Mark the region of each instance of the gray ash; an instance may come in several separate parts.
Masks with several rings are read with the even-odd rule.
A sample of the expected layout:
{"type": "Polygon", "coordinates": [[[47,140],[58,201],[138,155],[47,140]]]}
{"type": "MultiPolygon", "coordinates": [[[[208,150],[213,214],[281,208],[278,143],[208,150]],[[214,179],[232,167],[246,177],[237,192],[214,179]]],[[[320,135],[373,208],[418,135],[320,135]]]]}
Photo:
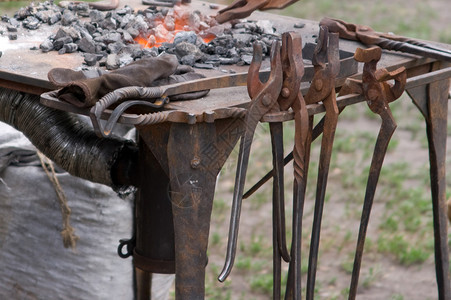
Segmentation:
{"type": "Polygon", "coordinates": [[[48,37],[40,46],[42,52],[56,51],[60,54],[78,52],[85,56],[85,62],[86,66],[104,65],[110,69],[118,68],[133,61],[149,56],[156,56],[164,52],[177,55],[180,63],[201,68],[215,68],[221,65],[239,65],[250,64],[252,57],[252,46],[255,41],[262,41],[264,54],[269,56],[269,51],[272,41],[279,38],[272,25],[269,21],[245,21],[232,24],[218,24],[213,17],[204,15],[198,11],[189,12],[177,6],[173,8],[161,8],[151,7],[136,12],[129,6],[106,12],[90,9],[87,3],[75,4],[70,4],[66,7],[60,7],[50,2],[44,2],[23,7],[11,18],[3,16],[2,21],[7,22],[10,29],[22,26],[28,30],[36,30],[43,24],[60,27],[55,34],[48,37]]]}

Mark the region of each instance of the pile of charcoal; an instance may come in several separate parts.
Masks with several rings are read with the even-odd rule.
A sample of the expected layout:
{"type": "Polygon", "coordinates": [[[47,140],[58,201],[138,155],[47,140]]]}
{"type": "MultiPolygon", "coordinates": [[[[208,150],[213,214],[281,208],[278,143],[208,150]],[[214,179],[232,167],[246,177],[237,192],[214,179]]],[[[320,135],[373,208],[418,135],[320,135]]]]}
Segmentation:
{"type": "Polygon", "coordinates": [[[44,52],[56,51],[60,54],[79,52],[84,56],[84,64],[88,66],[104,66],[108,69],[116,69],[133,61],[150,56],[156,56],[164,52],[177,55],[180,63],[200,68],[216,68],[222,65],[239,65],[250,64],[252,57],[252,45],[257,40],[263,42],[263,51],[267,56],[272,41],[279,38],[270,22],[264,20],[255,22],[249,21],[244,21],[231,24],[218,24],[213,17],[204,15],[198,11],[189,12],[182,7],[166,8],[149,7],[136,12],[129,6],[105,12],[90,8],[87,3],[69,4],[64,8],[56,5],[52,2],[44,2],[21,8],[12,18],[2,17],[2,21],[7,23],[8,32],[12,32],[21,26],[27,30],[35,30],[43,26],[59,26],[52,32],[56,32],[43,41],[39,49],[44,52]]]}

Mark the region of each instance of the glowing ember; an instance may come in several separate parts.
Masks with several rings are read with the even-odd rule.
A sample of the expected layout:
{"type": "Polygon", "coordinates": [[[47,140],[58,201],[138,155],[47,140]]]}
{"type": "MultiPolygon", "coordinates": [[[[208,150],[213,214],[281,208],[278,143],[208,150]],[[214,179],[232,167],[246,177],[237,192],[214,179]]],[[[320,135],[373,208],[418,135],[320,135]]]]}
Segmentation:
{"type": "Polygon", "coordinates": [[[177,33],[183,31],[193,31],[207,44],[217,37],[216,35],[208,31],[210,27],[209,23],[213,23],[210,18],[202,15],[198,12],[192,13],[188,11],[184,10],[181,7],[177,6],[167,12],[166,16],[161,15],[153,19],[150,25],[151,28],[147,34],[147,37],[141,35],[134,39],[139,44],[146,48],[159,47],[164,43],[173,43],[177,33]]]}

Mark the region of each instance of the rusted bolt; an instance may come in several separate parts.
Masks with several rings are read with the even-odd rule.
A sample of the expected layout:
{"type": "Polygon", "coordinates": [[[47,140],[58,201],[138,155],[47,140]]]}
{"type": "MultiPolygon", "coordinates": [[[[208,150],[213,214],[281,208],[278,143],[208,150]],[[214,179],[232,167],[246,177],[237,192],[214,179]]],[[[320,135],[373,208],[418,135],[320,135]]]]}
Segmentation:
{"type": "Polygon", "coordinates": [[[197,156],[195,156],[191,161],[191,166],[194,170],[195,169],[199,168],[201,161],[199,157],[197,156]]]}
{"type": "Polygon", "coordinates": [[[271,95],[265,94],[262,99],[262,104],[265,106],[269,106],[271,104],[272,100],[270,96],[271,95]]]}
{"type": "Polygon", "coordinates": [[[288,98],[290,95],[290,91],[289,89],[285,87],[285,88],[282,89],[281,94],[284,98],[288,98]]]}

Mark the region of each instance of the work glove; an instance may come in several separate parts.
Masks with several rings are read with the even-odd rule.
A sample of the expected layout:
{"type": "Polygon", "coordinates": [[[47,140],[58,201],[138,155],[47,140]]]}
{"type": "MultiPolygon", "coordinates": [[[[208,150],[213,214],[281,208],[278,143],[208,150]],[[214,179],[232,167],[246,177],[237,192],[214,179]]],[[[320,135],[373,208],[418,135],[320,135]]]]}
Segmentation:
{"type": "MultiPolygon", "coordinates": [[[[110,72],[99,70],[75,71],[68,69],[56,68],[51,70],[48,74],[49,81],[59,87],[64,87],[57,94],[58,99],[72,104],[78,107],[92,107],[102,97],[108,93],[116,89],[128,86],[141,86],[145,87],[166,85],[183,81],[199,79],[205,76],[195,73],[193,69],[179,65],[176,56],[166,54],[158,57],[146,58],[134,62],[119,69],[110,72]]],[[[204,91],[199,93],[192,93],[178,96],[173,98],[179,100],[186,100],[193,99],[204,96],[209,91],[204,91]]]]}

